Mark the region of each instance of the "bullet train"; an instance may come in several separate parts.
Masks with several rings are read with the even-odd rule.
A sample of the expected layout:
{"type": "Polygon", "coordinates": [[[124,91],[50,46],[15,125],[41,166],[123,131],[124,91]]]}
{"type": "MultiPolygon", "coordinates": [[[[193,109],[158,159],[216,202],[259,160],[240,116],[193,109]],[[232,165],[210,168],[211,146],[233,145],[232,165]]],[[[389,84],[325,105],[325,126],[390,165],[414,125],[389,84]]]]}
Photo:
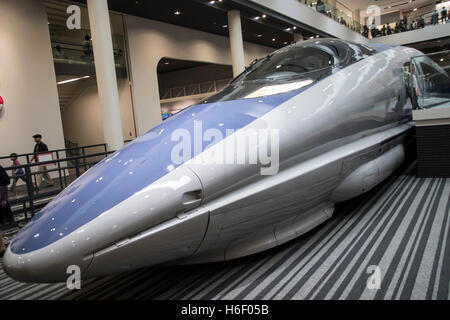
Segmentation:
{"type": "Polygon", "coordinates": [[[335,39],[315,39],[292,44],[254,62],[219,93],[171,117],[92,167],[57,196],[20,231],[10,244],[4,257],[4,268],[11,277],[23,282],[66,282],[69,266],[78,266],[83,279],[159,264],[183,264],[230,260],[263,251],[291,240],[318,226],[332,216],[335,204],[366,192],[388,177],[404,161],[406,141],[411,132],[411,101],[404,72],[410,58],[422,54],[411,48],[382,45],[362,45],[335,39]]]}

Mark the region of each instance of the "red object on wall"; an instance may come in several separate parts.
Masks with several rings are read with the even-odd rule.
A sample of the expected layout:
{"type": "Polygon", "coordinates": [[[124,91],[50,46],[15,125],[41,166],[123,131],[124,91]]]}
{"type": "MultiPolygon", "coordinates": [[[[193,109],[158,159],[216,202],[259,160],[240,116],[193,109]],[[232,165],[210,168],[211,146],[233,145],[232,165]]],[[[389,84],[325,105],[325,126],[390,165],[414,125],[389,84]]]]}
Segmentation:
{"type": "Polygon", "coordinates": [[[3,105],[4,103],[4,101],[2,97],[0,95],[0,105],[3,105]]]}

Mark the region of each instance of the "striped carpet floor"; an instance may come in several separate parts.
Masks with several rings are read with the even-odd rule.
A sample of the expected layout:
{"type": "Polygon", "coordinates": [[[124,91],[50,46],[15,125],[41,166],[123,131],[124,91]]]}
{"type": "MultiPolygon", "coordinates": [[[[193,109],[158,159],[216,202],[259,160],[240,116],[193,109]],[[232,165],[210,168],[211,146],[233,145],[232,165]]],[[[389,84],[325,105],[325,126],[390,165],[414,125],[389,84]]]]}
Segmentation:
{"type": "Polygon", "coordinates": [[[233,261],[190,266],[154,267],[83,282],[81,291],[68,291],[63,284],[23,284],[10,279],[0,268],[0,299],[370,299],[449,299],[450,269],[450,179],[416,178],[413,165],[368,193],[338,206],[332,219],[301,237],[281,246],[259,254],[233,261]],[[368,272],[368,266],[377,266],[381,277],[380,289],[368,289],[367,282],[372,273],[368,272]]]}

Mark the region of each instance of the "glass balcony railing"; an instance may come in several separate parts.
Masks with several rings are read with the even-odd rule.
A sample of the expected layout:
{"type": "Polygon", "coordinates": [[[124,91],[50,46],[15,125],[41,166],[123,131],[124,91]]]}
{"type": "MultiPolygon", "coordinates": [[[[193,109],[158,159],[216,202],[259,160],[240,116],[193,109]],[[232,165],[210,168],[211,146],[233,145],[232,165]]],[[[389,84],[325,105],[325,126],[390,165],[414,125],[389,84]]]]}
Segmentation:
{"type": "MultiPolygon", "coordinates": [[[[85,29],[75,30],[69,30],[64,26],[50,25],[50,34],[54,63],[74,64],[81,65],[94,65],[94,60],[92,47],[92,43],[90,39],[90,31],[85,29]]],[[[113,34],[112,36],[115,64],[117,68],[125,68],[126,66],[124,46],[124,40],[122,35],[117,35],[113,34]]]]}
{"type": "Polygon", "coordinates": [[[413,101],[413,104],[416,109],[437,108],[450,107],[450,50],[437,53],[419,56],[412,58],[409,67],[409,81],[411,92],[411,97],[413,101]]]}
{"type": "MultiPolygon", "coordinates": [[[[443,10],[445,3],[437,8],[423,8],[418,10],[414,10],[408,13],[401,19],[397,21],[393,21],[380,25],[365,25],[354,19],[353,14],[350,9],[340,9],[339,6],[346,7],[338,1],[322,0],[297,0],[312,9],[327,16],[352,30],[357,32],[368,38],[373,38],[425,28],[426,26],[450,23],[450,12],[443,10]]],[[[446,9],[450,9],[450,0],[446,9]]]]}
{"type": "Polygon", "coordinates": [[[333,1],[327,2],[326,0],[322,1],[314,0],[297,0],[306,5],[312,9],[318,12],[326,15],[330,18],[334,20],[356,32],[361,33],[362,31],[362,27],[361,23],[353,18],[353,15],[350,15],[343,10],[338,8],[337,5],[338,2],[333,1]]]}

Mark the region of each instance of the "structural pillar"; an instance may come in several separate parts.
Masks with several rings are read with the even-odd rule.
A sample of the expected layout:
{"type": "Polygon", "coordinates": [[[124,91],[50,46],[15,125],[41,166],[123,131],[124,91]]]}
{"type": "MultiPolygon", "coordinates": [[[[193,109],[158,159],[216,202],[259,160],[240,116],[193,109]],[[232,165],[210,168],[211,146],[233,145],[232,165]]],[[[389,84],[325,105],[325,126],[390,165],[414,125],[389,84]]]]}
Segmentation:
{"type": "Polygon", "coordinates": [[[124,143],[118,91],[114,58],[107,0],[87,0],[88,10],[90,25],[95,65],[96,77],[102,113],[104,138],[109,151],[120,149],[124,143]]]}
{"type": "Polygon", "coordinates": [[[361,24],[360,11],[360,9],[355,9],[353,13],[354,26],[356,28],[360,28],[361,24]]]}
{"type": "Polygon", "coordinates": [[[233,11],[228,11],[228,18],[229,34],[231,51],[233,72],[234,77],[235,77],[244,71],[245,67],[244,56],[244,52],[242,36],[241,20],[240,16],[240,12],[236,10],[231,10],[233,11]]]}

